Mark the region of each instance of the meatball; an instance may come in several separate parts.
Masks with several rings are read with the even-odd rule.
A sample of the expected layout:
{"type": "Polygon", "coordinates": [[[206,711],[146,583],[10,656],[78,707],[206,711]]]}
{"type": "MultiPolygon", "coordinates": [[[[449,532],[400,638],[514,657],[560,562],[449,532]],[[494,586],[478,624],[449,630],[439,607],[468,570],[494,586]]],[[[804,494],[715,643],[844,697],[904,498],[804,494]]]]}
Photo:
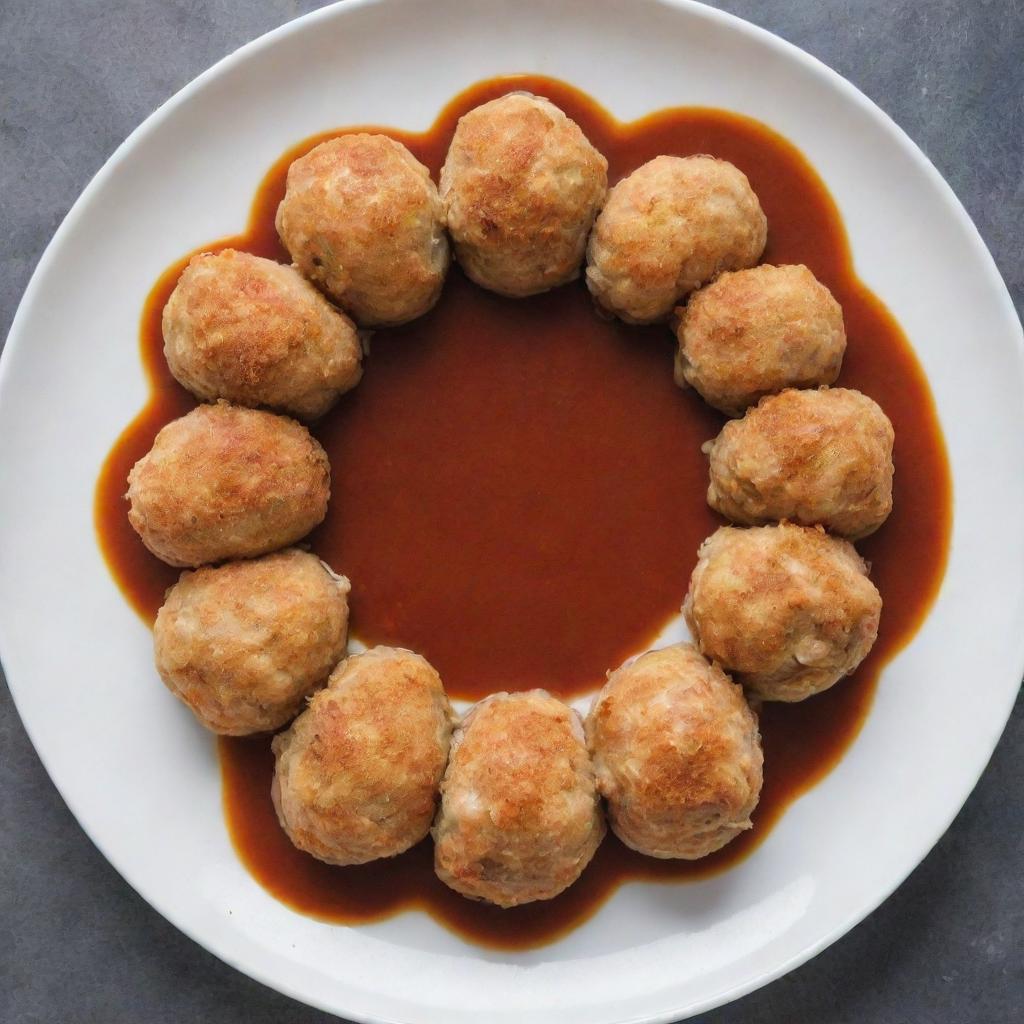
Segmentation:
{"type": "Polygon", "coordinates": [[[286,193],[275,216],[278,233],[299,270],[335,300],[363,327],[394,325],[414,319],[429,310],[438,299],[449,263],[449,250],[441,201],[426,168],[401,144],[383,135],[347,134],[318,145],[288,168],[286,193]]]}
{"type": "Polygon", "coordinates": [[[459,263],[473,282],[511,297],[532,296],[578,277],[588,234],[607,191],[607,161],[590,143],[578,125],[547,99],[524,93],[512,93],[472,109],[459,120],[440,178],[440,189],[459,263]]]}
{"type": "Polygon", "coordinates": [[[757,721],[740,688],[689,644],[682,643],[651,652],[629,661],[613,673],[595,699],[585,724],[600,791],[607,800],[611,828],[626,845],[645,855],[662,858],[697,859],[716,851],[751,825],[750,817],[758,801],[762,783],[762,753],[757,721]]]}
{"type": "Polygon", "coordinates": [[[223,398],[242,405],[275,407],[303,419],[314,419],[328,410],[342,393],[354,386],[361,377],[361,344],[353,322],[334,308],[294,268],[229,248],[216,254],[204,253],[192,258],[165,306],[162,321],[165,357],[176,380],[202,400],[223,398]]]}
{"type": "Polygon", "coordinates": [[[630,323],[648,323],[666,319],[679,300],[721,272],[749,267],[758,262],[766,243],[767,221],[746,176],[729,162],[701,155],[688,157],[660,156],[643,165],[612,188],[595,224],[588,246],[586,282],[597,303],[610,313],[630,323]]]}
{"type": "Polygon", "coordinates": [[[254,559],[186,572],[168,592],[154,624],[155,665],[166,686],[193,711],[201,723],[214,732],[227,735],[243,735],[279,729],[294,717],[305,698],[321,685],[346,650],[349,580],[334,574],[315,556],[294,548],[254,559]]]}
{"type": "Polygon", "coordinates": [[[728,415],[739,415],[763,396],[791,387],[811,387],[832,384],[838,376],[847,344],[842,311],[829,290],[804,266],[764,266],[723,274],[713,283],[691,295],[687,306],[676,311],[678,348],[675,366],[675,382],[681,387],[692,386],[710,404],[728,415]]]}
{"type": "Polygon", "coordinates": [[[883,601],[868,576],[868,566],[848,541],[829,536],[822,529],[785,524],[745,529],[722,527],[702,544],[682,611],[702,653],[731,673],[748,690],[765,700],[799,701],[828,688],[856,669],[875,643],[883,601]]]}
{"type": "Polygon", "coordinates": [[[151,450],[135,464],[128,476],[129,521],[151,552],[172,566],[187,566],[260,555],[296,542],[324,519],[329,498],[330,468],[326,453],[305,427],[286,417],[221,403],[200,406],[164,427],[157,435],[151,450]]]}
{"type": "Polygon", "coordinates": [[[435,810],[439,785],[448,756],[453,714],[438,674],[425,659],[409,651],[378,646],[341,663],[291,727],[272,741],[277,764],[271,793],[281,826],[295,846],[332,865],[354,865],[400,854],[427,836],[435,810]]]}
{"type": "Polygon", "coordinates": [[[466,896],[506,907],[554,897],[575,882],[591,859],[606,831],[579,714],[541,689],[514,694],[494,694],[472,708],[453,739],[451,759],[442,784],[442,803],[434,829],[436,872],[444,883],[466,896]]]}
{"type": "Polygon", "coordinates": [[[707,497],[710,506],[734,522],[753,525],[783,519],[806,525],[818,524],[853,540],[874,532],[887,518],[892,507],[894,433],[890,421],[874,401],[855,390],[823,388],[819,390],[789,390],[764,398],[741,419],[727,423],[716,439],[703,446],[710,459],[710,482],[707,497]]]}

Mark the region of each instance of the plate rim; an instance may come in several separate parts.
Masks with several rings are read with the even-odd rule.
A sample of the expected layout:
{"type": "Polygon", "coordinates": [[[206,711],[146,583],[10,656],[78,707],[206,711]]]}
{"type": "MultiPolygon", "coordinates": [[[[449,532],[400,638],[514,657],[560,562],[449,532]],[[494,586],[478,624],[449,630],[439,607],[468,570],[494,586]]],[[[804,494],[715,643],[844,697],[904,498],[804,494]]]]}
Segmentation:
{"type": "MultiPolygon", "coordinates": [[[[55,255],[93,197],[141,139],[160,129],[164,121],[210,82],[288,36],[360,8],[386,5],[390,0],[337,0],[326,6],[294,18],[245,43],[212,64],[156,107],[116,148],[86,184],[45,247],[18,304],[0,358],[0,406],[12,385],[12,366],[28,337],[22,325],[55,255]]],[[[710,21],[762,45],[820,76],[886,131],[936,187],[948,212],[967,233],[972,251],[994,288],[1004,318],[1015,335],[1017,366],[1024,382],[1024,333],[1013,300],[994,259],[970,215],[932,161],[891,116],[850,81],[816,57],[773,32],[729,12],[692,0],[647,0],[652,3],[710,21]]],[[[959,814],[988,765],[1009,720],[1024,671],[1024,635],[1017,641],[1015,687],[1007,687],[998,730],[988,739],[986,756],[976,770],[965,773],[966,787],[952,798],[940,829],[926,840],[925,848],[906,871],[898,870],[893,885],[880,887],[872,897],[822,936],[779,964],[739,984],[725,985],[713,994],[673,1010],[620,1019],[620,1024],[666,1024],[707,1011],[741,998],[796,969],[840,939],[884,903],[929,854],[959,814]]],[[[182,919],[168,899],[143,893],[129,878],[130,866],[123,866],[92,833],[51,772],[48,757],[39,749],[32,729],[22,715],[10,667],[11,639],[4,616],[0,616],[0,645],[8,689],[22,725],[53,786],[84,833],[123,880],[156,912],[201,948],[244,975],[303,1004],[337,1015],[339,1009],[290,985],[286,979],[272,978],[256,965],[243,964],[226,943],[207,940],[182,919]]],[[[349,1019],[364,1024],[406,1024],[399,1017],[342,1010],[349,1019]]]]}

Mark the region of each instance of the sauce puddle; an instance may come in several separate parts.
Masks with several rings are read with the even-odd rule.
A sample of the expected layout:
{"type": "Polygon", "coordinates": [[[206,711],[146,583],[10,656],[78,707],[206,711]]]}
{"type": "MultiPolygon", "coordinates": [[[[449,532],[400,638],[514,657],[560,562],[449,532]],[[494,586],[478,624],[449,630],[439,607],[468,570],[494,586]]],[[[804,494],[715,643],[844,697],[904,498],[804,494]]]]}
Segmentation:
{"type": "MultiPolygon", "coordinates": [[[[581,281],[528,300],[508,300],[477,289],[454,266],[437,309],[414,323],[373,335],[363,382],[312,429],[331,457],[332,499],[326,522],[309,538],[313,551],[352,580],[352,632],[366,644],[388,643],[420,651],[438,668],[452,697],[474,700],[496,690],[543,686],[566,698],[595,689],[624,658],[647,647],[679,609],[700,543],[720,522],[705,505],[707,466],[699,446],[719,431],[724,418],[672,383],[673,335],[664,327],[631,327],[598,318],[581,281]]],[[[552,941],[585,920],[624,880],[692,880],[722,871],[752,852],[791,802],[827,774],[860,731],[883,666],[914,636],[937,592],[944,572],[951,526],[951,486],[945,449],[927,381],[898,323],[855,275],[843,225],[829,192],[797,149],[762,124],[721,110],[677,107],[622,125],[584,94],[562,82],[535,76],[510,76],[479,83],[454,98],[429,131],[419,135],[377,128],[404,143],[436,176],[459,115],[514,88],[546,95],[576,121],[609,162],[610,184],[655,155],[707,153],[732,161],[748,175],[769,220],[766,263],[805,263],[843,306],[849,343],[839,385],[861,389],[884,407],[896,431],[894,512],[880,531],[859,545],[885,602],[878,642],[855,675],[803,704],[765,706],[761,713],[766,781],[752,830],[699,863],[657,861],[631,853],[610,834],[580,881],[554,901],[504,911],[464,900],[436,881],[429,840],[399,858],[357,868],[331,868],[294,849],[278,826],[269,797],[272,762],[268,738],[219,741],[227,823],[243,863],[270,893],[303,913],[342,923],[371,922],[409,908],[422,909],[469,939],[495,948],[522,949],[552,941]]],[[[152,388],[150,400],[109,453],[97,483],[95,513],[100,547],[128,602],[150,623],[178,572],[150,556],[127,523],[126,474],[164,424],[190,410],[196,401],[172,379],[163,358],[160,313],[188,257],[166,269],[147,299],[141,323],[141,357],[152,388]]],[[[198,251],[232,247],[288,262],[272,224],[290,163],[321,141],[354,129],[337,129],[304,141],[278,159],[257,191],[247,231],[198,251]]]]}

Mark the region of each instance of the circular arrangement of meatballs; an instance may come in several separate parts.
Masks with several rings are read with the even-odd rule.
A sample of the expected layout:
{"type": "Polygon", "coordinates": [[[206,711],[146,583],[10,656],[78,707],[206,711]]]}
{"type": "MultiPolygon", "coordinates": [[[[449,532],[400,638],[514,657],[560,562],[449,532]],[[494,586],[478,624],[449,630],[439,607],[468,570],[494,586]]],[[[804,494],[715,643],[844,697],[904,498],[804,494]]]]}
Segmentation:
{"type": "Polygon", "coordinates": [[[331,865],[353,865],[398,855],[431,835],[438,878],[458,893],[505,908],[556,897],[582,875],[609,827],[625,845],[649,857],[695,859],[710,855],[750,827],[763,783],[757,711],[762,701],[803,701],[836,684],[861,664],[877,638],[882,601],[853,542],[879,529],[892,508],[894,429],[882,409],[861,392],[835,387],[847,344],[841,307],[807,267],[759,265],[769,228],[758,198],[741,169],[710,155],[654,157],[608,189],[607,162],[566,114],[544,97],[512,92],[467,112],[458,122],[438,183],[403,145],[383,135],[351,133],[323,142],[291,165],[275,223],[292,266],[228,249],[192,258],[162,312],[165,353],[172,375],[204,404],[163,428],[128,476],[129,521],[147,548],[166,563],[187,569],[167,594],[154,626],[155,662],[161,679],[207,729],[231,737],[275,732],[272,799],[282,828],[296,847],[331,865]],[[329,459],[306,427],[361,380],[365,332],[420,317],[437,303],[452,257],[476,285],[515,298],[533,295],[583,277],[599,313],[633,324],[664,323],[676,337],[675,380],[731,419],[708,444],[708,504],[730,522],[704,540],[681,609],[694,641],[650,651],[611,671],[585,718],[546,691],[494,694],[457,716],[435,669],[416,652],[380,647],[348,655],[348,579],[298,545],[325,518],[331,496],[329,459]]]}

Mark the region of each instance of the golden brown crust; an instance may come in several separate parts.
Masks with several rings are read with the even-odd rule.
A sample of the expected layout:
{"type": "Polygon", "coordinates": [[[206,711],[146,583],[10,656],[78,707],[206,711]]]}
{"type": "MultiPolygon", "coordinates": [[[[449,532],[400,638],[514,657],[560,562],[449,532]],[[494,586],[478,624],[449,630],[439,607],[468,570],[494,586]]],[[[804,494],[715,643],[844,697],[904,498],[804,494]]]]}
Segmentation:
{"type": "Polygon", "coordinates": [[[298,268],[344,308],[361,326],[385,326],[405,322],[426,313],[439,297],[450,258],[442,204],[428,171],[403,145],[385,136],[358,133],[341,136],[320,144],[289,167],[286,191],[277,213],[276,228],[298,268]]]}
{"type": "Polygon", "coordinates": [[[691,295],[686,307],[677,310],[676,336],[679,344],[674,374],[680,387],[693,386],[708,403],[729,415],[739,415],[765,395],[789,388],[806,388],[832,384],[839,374],[847,341],[841,308],[828,289],[803,265],[779,266],[764,265],[723,275],[691,295]]]}
{"type": "Polygon", "coordinates": [[[349,581],[334,574],[315,556],[294,548],[257,558],[184,573],[169,591],[155,621],[153,634],[156,666],[166,686],[193,711],[204,727],[224,735],[244,735],[279,729],[297,713],[304,699],[323,683],[346,649],[349,581]]]}
{"type": "Polygon", "coordinates": [[[874,401],[855,390],[822,388],[817,390],[790,390],[764,398],[741,419],[727,423],[717,438],[704,447],[710,458],[709,505],[734,522],[751,525],[786,519],[804,525],[819,524],[853,540],[870,534],[882,524],[892,510],[893,450],[894,433],[890,421],[874,401]]]}
{"type": "Polygon", "coordinates": [[[524,93],[512,93],[474,108],[460,118],[440,178],[440,190],[457,256],[468,276],[482,287],[518,298],[544,291],[578,277],[587,238],[607,188],[607,161],[590,143],[578,125],[547,99],[524,93]]]}
{"type": "Polygon", "coordinates": [[[578,878],[600,844],[605,829],[579,716],[570,708],[542,690],[514,694],[498,693],[473,706],[453,740],[451,758],[442,785],[442,803],[434,829],[436,871],[441,880],[461,894],[505,907],[555,897],[578,878]]]}
{"type": "Polygon", "coordinates": [[[326,862],[345,866],[399,854],[426,837],[434,814],[439,784],[447,761],[453,716],[439,676],[426,660],[409,651],[379,647],[343,661],[331,675],[327,687],[312,697],[308,709],[272,743],[277,762],[272,794],[281,825],[297,847],[326,862]]]}
{"type": "Polygon", "coordinates": [[[640,656],[614,671],[595,699],[585,725],[601,793],[607,800],[611,828],[624,843],[637,851],[653,857],[696,859],[716,851],[752,824],[750,818],[760,795],[763,759],[757,721],[741,691],[717,666],[710,665],[691,644],[678,644],[640,656]]]}
{"type": "Polygon", "coordinates": [[[204,253],[193,256],[163,310],[162,323],[165,356],[174,377],[202,400],[222,398],[246,406],[269,406],[308,420],[320,416],[332,406],[340,394],[354,386],[361,376],[361,344],[354,325],[293,268],[229,248],[215,254],[204,253]]]}
{"type": "Polygon", "coordinates": [[[828,535],[822,529],[785,524],[745,529],[722,527],[703,543],[683,607],[684,616],[703,654],[723,666],[747,689],[767,700],[798,701],[824,690],[855,670],[870,650],[877,636],[883,600],[868,577],[868,567],[849,542],[828,535]]]}
{"type": "Polygon", "coordinates": [[[253,557],[289,545],[304,536],[325,517],[330,488],[330,468],[325,451],[301,424],[285,417],[222,403],[200,406],[161,429],[149,453],[137,462],[128,476],[129,521],[150,551],[170,565],[191,566],[233,558],[253,557]]]}
{"type": "Polygon", "coordinates": [[[657,156],[612,187],[588,242],[586,281],[595,301],[608,312],[630,323],[648,323],[666,319],[680,299],[722,272],[753,266],[761,256],[767,238],[767,221],[746,176],[729,162],[702,155],[689,157],[657,156]]]}

